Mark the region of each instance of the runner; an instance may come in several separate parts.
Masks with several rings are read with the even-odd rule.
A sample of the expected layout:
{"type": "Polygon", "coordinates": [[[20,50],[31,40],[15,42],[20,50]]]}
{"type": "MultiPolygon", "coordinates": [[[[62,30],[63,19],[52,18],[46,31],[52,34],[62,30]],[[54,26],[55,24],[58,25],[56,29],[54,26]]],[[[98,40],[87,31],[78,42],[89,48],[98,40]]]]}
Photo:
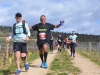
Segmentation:
{"type": "Polygon", "coordinates": [[[57,40],[56,38],[55,44],[57,51],[59,47],[57,40]]]}
{"type": "Polygon", "coordinates": [[[50,45],[49,43],[50,48],[50,52],[53,53],[53,41],[54,39],[51,33],[50,45]]]}
{"type": "Polygon", "coordinates": [[[40,56],[42,62],[40,66],[40,67],[44,68],[48,68],[47,61],[46,63],[47,59],[48,51],[47,53],[48,45],[50,42],[50,30],[53,30],[55,28],[59,28],[64,22],[65,21],[61,21],[60,24],[56,25],[51,24],[46,22],[46,16],[45,15],[41,15],[40,18],[40,23],[36,24],[31,27],[31,25],[30,27],[29,25],[30,29],[36,30],[38,32],[37,35],[37,45],[39,50],[40,56]],[[44,57],[44,58],[43,59],[43,57],[44,57]]]}
{"type": "Polygon", "coordinates": [[[65,50],[66,46],[66,42],[67,41],[63,40],[63,47],[65,50]]]}
{"type": "Polygon", "coordinates": [[[66,38],[67,49],[71,48],[70,47],[70,41],[68,35],[66,38]]]}
{"type": "Polygon", "coordinates": [[[62,45],[63,41],[63,36],[62,38],[61,34],[58,34],[57,40],[58,44],[58,53],[61,52],[62,45]]]}
{"type": "Polygon", "coordinates": [[[6,37],[6,42],[9,42],[11,38],[14,38],[13,48],[14,52],[15,60],[17,69],[15,75],[19,75],[21,71],[20,70],[20,56],[24,63],[25,70],[28,70],[29,68],[29,67],[28,63],[26,59],[27,47],[27,41],[29,40],[30,32],[29,28],[27,23],[23,22],[22,21],[22,14],[20,13],[16,13],[15,15],[16,23],[13,25],[12,30],[13,28],[12,32],[11,37],[10,35],[7,39],[6,37]]]}
{"type": "Polygon", "coordinates": [[[71,51],[70,49],[71,53],[71,58],[72,56],[75,57],[75,50],[76,42],[76,38],[79,36],[75,35],[75,31],[72,31],[72,35],[69,36],[70,40],[70,45],[71,51]]]}

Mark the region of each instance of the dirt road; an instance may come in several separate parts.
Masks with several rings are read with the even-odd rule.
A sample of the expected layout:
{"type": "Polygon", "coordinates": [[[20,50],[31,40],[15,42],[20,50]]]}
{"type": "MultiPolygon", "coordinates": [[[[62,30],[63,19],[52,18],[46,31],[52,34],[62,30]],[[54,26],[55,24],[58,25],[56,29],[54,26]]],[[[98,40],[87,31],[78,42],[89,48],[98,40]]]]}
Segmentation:
{"type": "MultiPolygon", "coordinates": [[[[78,67],[81,71],[82,72],[78,75],[100,75],[100,67],[94,63],[92,62],[88,59],[83,57],[77,53],[76,53],[75,57],[76,56],[72,61],[74,65],[74,66],[78,67]]],[[[21,70],[21,74],[19,75],[46,75],[49,70],[49,68],[45,69],[44,68],[40,68],[41,60],[40,59],[36,59],[35,62],[34,60],[32,64],[30,64],[30,68],[28,72],[26,72],[24,68],[21,70]]],[[[48,60],[47,61],[50,68],[50,63],[52,62],[54,58],[57,53],[57,50],[55,50],[53,54],[50,54],[49,52],[48,56],[48,60]]],[[[70,55],[70,51],[68,50],[67,51],[70,55]]]]}
{"type": "MultiPolygon", "coordinates": [[[[77,53],[76,53],[75,57],[72,61],[76,67],[78,67],[82,72],[78,75],[100,75],[100,67],[94,63],[92,62],[88,59],[83,57],[77,53]]],[[[69,52],[71,51],[67,50],[68,53],[71,53],[69,52]]]]}
{"type": "MultiPolygon", "coordinates": [[[[44,68],[40,68],[41,60],[40,59],[36,59],[31,65],[30,63],[30,68],[28,72],[25,71],[25,69],[22,69],[20,75],[45,75],[48,71],[49,68],[45,69],[44,68]]],[[[57,54],[57,50],[55,50],[53,54],[48,53],[50,54],[48,54],[48,58],[47,62],[50,67],[50,64],[53,60],[56,54],[57,54]]]]}

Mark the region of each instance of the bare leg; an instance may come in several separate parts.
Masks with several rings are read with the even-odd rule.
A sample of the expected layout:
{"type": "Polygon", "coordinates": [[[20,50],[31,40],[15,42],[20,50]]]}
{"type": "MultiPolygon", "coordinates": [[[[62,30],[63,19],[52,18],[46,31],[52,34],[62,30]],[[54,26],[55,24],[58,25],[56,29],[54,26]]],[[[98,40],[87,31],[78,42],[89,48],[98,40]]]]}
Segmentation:
{"type": "Polygon", "coordinates": [[[15,54],[15,60],[17,69],[20,69],[20,51],[16,51],[15,54]]]}

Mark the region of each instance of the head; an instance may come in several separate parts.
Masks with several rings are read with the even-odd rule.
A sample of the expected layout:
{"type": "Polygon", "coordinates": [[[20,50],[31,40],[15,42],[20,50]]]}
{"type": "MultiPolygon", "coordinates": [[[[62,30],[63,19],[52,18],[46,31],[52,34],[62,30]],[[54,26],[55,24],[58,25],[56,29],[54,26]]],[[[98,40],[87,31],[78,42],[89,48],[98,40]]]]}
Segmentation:
{"type": "Polygon", "coordinates": [[[15,18],[17,22],[21,22],[22,18],[22,14],[20,13],[16,13],[15,16],[15,18]]]}
{"type": "Polygon", "coordinates": [[[61,34],[58,34],[59,37],[61,37],[61,34]]]}
{"type": "Polygon", "coordinates": [[[72,31],[72,35],[75,35],[75,31],[72,31]]]}
{"type": "Polygon", "coordinates": [[[41,15],[40,17],[40,21],[43,26],[46,22],[46,18],[45,15],[41,15]]]}

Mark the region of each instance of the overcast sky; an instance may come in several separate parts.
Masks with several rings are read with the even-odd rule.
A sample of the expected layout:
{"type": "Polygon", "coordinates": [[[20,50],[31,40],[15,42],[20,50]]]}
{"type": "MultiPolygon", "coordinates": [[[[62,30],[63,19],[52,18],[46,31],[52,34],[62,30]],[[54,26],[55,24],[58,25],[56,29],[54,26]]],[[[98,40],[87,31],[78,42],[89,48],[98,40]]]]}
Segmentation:
{"type": "Polygon", "coordinates": [[[23,17],[23,19],[25,19],[27,21],[29,25],[33,25],[40,22],[40,16],[42,15],[46,15],[47,19],[47,22],[51,23],[55,25],[59,24],[60,19],[61,20],[65,20],[65,24],[58,29],[53,30],[56,31],[71,33],[72,31],[76,31],[78,33],[91,34],[100,35],[100,0],[0,0],[0,25],[12,25],[16,22],[15,18],[15,14],[18,12],[22,13],[23,17]]]}

